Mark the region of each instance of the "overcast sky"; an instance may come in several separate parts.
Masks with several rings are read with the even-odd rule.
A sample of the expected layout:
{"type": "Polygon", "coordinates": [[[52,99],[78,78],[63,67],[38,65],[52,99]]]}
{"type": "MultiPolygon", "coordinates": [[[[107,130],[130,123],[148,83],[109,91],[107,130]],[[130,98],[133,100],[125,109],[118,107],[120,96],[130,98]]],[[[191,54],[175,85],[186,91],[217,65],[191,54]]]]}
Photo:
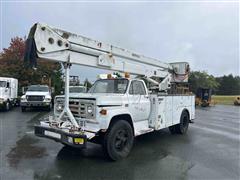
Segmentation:
{"type": "MultiPolygon", "coordinates": [[[[31,26],[36,22],[43,22],[56,27],[124,48],[155,58],[165,62],[184,61],[189,61],[192,70],[198,70],[205,71],[216,76],[220,76],[224,74],[230,74],[239,75],[239,5],[237,2],[225,3],[220,2],[190,3],[170,3],[166,2],[162,3],[126,3],[113,3],[107,2],[103,3],[65,3],[48,2],[38,3],[28,3],[2,2],[1,13],[1,49],[9,46],[10,39],[15,36],[23,36],[27,35],[31,26]]],[[[97,74],[105,72],[90,68],[74,66],[71,71],[71,75],[80,75],[81,79],[88,77],[91,81],[95,79],[97,74]]]]}

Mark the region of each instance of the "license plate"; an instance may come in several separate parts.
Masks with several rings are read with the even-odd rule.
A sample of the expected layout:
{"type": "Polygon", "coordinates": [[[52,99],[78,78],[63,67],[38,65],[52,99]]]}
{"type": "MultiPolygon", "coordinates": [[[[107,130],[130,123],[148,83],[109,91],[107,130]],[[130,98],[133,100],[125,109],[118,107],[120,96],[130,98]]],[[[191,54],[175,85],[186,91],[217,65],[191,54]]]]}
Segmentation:
{"type": "Polygon", "coordinates": [[[44,131],[44,134],[47,136],[53,137],[59,139],[61,139],[61,135],[57,133],[49,131],[45,130],[47,131],[44,131]]]}
{"type": "Polygon", "coordinates": [[[74,143],[79,144],[83,144],[84,143],[84,139],[82,138],[74,138],[74,143]]]}

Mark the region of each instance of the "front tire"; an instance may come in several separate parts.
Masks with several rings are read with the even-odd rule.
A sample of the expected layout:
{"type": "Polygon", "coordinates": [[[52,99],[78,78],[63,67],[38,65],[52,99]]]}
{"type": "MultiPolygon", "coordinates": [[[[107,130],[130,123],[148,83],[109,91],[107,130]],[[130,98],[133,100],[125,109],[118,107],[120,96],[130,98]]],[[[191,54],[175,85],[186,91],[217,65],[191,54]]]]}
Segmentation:
{"type": "Polygon", "coordinates": [[[104,137],[103,147],[105,152],[109,158],[115,161],[119,160],[128,156],[132,148],[134,139],[133,130],[131,126],[127,121],[121,120],[117,120],[110,128],[104,137]]]}

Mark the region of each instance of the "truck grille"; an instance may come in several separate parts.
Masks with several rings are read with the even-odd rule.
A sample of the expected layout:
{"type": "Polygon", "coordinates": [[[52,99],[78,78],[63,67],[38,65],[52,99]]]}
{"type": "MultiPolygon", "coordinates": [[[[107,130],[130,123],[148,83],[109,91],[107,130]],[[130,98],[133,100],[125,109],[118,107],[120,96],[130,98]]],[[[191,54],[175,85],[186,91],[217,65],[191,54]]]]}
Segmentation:
{"type": "Polygon", "coordinates": [[[71,99],[69,102],[69,107],[71,111],[74,116],[75,117],[91,119],[95,118],[95,101],[91,100],[79,99],[71,99]],[[91,114],[87,113],[87,107],[90,106],[91,106],[93,110],[93,114],[92,112],[91,114]]]}
{"type": "Polygon", "coordinates": [[[43,101],[44,100],[44,96],[28,96],[26,97],[28,101],[43,101]]]}

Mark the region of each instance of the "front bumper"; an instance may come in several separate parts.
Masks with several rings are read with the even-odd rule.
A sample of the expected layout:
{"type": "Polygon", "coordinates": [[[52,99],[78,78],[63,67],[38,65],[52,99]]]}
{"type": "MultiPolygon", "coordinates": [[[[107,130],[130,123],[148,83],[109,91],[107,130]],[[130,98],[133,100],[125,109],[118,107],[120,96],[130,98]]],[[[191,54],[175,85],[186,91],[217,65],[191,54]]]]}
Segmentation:
{"type": "Polygon", "coordinates": [[[38,125],[37,125],[35,126],[34,127],[35,131],[35,135],[37,136],[46,138],[54,140],[57,142],[63,143],[63,144],[78,148],[86,148],[87,136],[83,134],[74,134],[65,132],[62,130],[56,128],[50,127],[46,127],[38,125]]]}
{"type": "Polygon", "coordinates": [[[49,106],[51,102],[37,101],[29,101],[25,102],[21,102],[20,105],[24,107],[45,107],[49,106]]]}

